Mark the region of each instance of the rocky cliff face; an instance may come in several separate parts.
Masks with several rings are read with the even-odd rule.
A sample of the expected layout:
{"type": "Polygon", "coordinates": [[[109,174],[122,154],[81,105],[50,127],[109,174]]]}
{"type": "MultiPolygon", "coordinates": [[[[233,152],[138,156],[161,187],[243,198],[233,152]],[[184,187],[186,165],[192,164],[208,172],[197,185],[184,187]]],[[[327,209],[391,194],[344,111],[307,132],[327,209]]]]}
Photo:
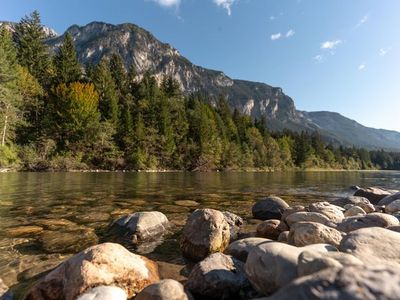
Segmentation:
{"type": "MultiPolygon", "coordinates": [[[[113,53],[119,53],[123,59],[127,68],[134,65],[139,77],[149,70],[159,81],[166,75],[172,76],[179,81],[183,90],[187,94],[197,92],[204,93],[210,103],[215,103],[216,98],[221,94],[226,96],[231,107],[255,118],[265,117],[271,130],[280,130],[286,128],[297,131],[306,130],[312,131],[317,130],[330,142],[350,146],[354,145],[377,149],[400,150],[400,133],[369,128],[363,126],[338,114],[326,112],[307,113],[298,111],[292,99],[283,93],[282,89],[262,83],[231,79],[222,72],[203,68],[192,63],[170,45],[159,41],[149,32],[133,24],[127,24],[113,25],[100,22],[93,22],[84,26],[71,26],[67,31],[71,33],[76,44],[79,60],[83,63],[98,63],[102,57],[109,57],[113,53]]],[[[49,47],[54,51],[61,43],[64,36],[54,36],[48,40],[49,47]]]]}
{"type": "MultiPolygon", "coordinates": [[[[49,27],[44,26],[43,29],[45,33],[45,35],[49,38],[54,38],[58,36],[58,33],[53,29],[49,27]]],[[[12,32],[14,31],[14,27],[16,23],[15,22],[1,21],[0,22],[0,27],[4,25],[6,28],[12,32]]]]}

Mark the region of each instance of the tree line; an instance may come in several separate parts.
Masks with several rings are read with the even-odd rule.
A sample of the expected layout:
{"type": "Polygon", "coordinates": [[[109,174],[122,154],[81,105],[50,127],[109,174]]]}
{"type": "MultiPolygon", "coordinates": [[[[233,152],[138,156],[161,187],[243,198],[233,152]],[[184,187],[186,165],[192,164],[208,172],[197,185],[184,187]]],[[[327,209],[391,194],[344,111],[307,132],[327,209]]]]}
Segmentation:
{"type": "Polygon", "coordinates": [[[50,55],[39,14],[35,11],[29,16],[22,18],[12,32],[4,26],[0,30],[0,166],[34,171],[83,169],[128,170],[168,169],[179,170],[281,170],[299,168],[368,169],[400,169],[400,154],[354,148],[334,147],[325,143],[318,133],[299,133],[287,131],[272,133],[268,131],[265,119],[254,120],[236,110],[231,110],[225,97],[221,95],[213,105],[202,95],[184,96],[178,82],[169,76],[158,82],[150,72],[138,77],[133,67],[127,70],[120,56],[115,52],[109,59],[104,58],[96,65],[81,66],[77,58],[73,37],[68,32],[54,55],[50,55]]]}

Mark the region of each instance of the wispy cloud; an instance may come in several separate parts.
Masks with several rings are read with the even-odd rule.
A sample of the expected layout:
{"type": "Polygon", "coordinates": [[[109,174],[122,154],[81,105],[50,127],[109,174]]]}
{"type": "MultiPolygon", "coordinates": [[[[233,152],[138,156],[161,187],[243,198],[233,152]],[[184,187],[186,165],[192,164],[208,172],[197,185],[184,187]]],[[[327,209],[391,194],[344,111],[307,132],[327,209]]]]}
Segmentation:
{"type": "Polygon", "coordinates": [[[215,4],[217,4],[219,6],[224,7],[222,8],[226,9],[228,15],[231,15],[231,7],[236,0],[213,0],[215,4]]]}
{"type": "Polygon", "coordinates": [[[286,35],[286,38],[288,38],[292,37],[295,33],[296,32],[292,29],[291,29],[286,33],[285,37],[286,35]]]}
{"type": "Polygon", "coordinates": [[[334,49],[339,45],[343,43],[342,40],[332,40],[330,41],[326,41],[322,43],[321,44],[321,49],[326,50],[332,50],[334,49]]]}
{"type": "Polygon", "coordinates": [[[317,55],[313,57],[313,60],[318,63],[322,63],[324,60],[326,58],[322,55],[317,55]]]}
{"type": "Polygon", "coordinates": [[[274,41],[279,39],[283,36],[282,35],[281,33],[275,33],[277,34],[272,34],[270,37],[272,41],[274,41]]]}
{"type": "Polygon", "coordinates": [[[269,17],[270,22],[271,21],[272,21],[276,20],[276,16],[272,15],[269,17]]]}
{"type": "Polygon", "coordinates": [[[391,47],[387,47],[389,48],[382,48],[379,50],[379,54],[380,56],[384,56],[389,52],[391,51],[391,47]]]}
{"type": "Polygon", "coordinates": [[[175,6],[176,7],[180,5],[181,1],[182,0],[152,0],[155,2],[160,5],[164,7],[171,7],[175,6]]]}
{"type": "Polygon", "coordinates": [[[366,67],[365,63],[363,63],[358,66],[358,70],[361,71],[365,69],[366,67]]]}
{"type": "Polygon", "coordinates": [[[360,27],[361,26],[369,20],[369,15],[367,14],[368,15],[364,15],[359,21],[356,26],[356,28],[360,27]]]}

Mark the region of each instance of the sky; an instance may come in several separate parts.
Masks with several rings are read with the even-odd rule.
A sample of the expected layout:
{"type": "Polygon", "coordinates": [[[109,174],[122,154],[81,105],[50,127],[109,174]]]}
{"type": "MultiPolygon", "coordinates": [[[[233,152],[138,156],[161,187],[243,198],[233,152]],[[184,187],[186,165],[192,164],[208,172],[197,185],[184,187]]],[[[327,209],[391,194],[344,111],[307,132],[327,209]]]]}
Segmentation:
{"type": "Polygon", "coordinates": [[[110,0],[0,0],[0,20],[16,21],[36,9],[41,13],[43,23],[61,33],[73,24],[84,25],[95,20],[116,24],[128,22],[136,24],[150,31],[160,40],[171,44],[183,55],[197,65],[222,71],[232,78],[262,82],[279,87],[294,100],[298,110],[315,111],[325,110],[338,112],[367,126],[400,131],[400,0],[394,0],[110,0]]]}

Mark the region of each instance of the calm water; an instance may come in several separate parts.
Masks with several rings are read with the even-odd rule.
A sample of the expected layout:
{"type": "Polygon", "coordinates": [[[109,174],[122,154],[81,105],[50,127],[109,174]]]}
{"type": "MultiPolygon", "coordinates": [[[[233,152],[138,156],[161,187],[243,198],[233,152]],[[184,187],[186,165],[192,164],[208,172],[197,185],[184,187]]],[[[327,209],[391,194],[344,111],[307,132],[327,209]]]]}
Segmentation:
{"type": "Polygon", "coordinates": [[[188,214],[197,207],[207,207],[230,211],[250,219],[252,203],[259,197],[271,194],[280,196],[291,204],[323,200],[349,194],[351,185],[370,186],[379,186],[396,189],[400,187],[400,172],[293,172],[286,173],[105,173],[0,173],[0,276],[7,285],[29,281],[37,274],[53,267],[66,258],[91,244],[107,240],[104,234],[110,221],[131,212],[147,210],[158,210],[165,213],[175,225],[174,233],[165,242],[166,246],[160,247],[151,255],[153,259],[175,262],[180,261],[176,240],[188,214]],[[193,200],[184,202],[180,200],[193,200]]]}

